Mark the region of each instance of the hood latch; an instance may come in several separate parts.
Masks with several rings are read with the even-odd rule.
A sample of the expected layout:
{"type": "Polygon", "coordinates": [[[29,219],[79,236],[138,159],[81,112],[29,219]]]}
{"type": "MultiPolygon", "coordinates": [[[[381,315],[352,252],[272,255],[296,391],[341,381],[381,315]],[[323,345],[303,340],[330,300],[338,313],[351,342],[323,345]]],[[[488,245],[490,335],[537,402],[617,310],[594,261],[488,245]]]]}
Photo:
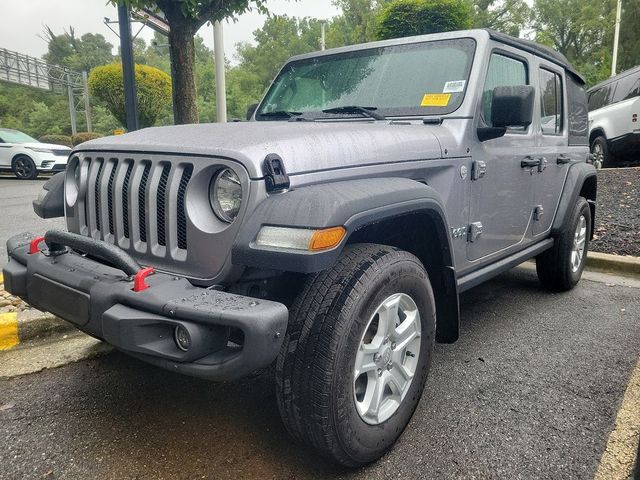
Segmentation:
{"type": "Polygon", "coordinates": [[[282,191],[288,189],[290,185],[290,181],[285,169],[284,163],[281,157],[276,154],[268,154],[265,159],[263,165],[263,171],[265,178],[266,188],[269,193],[282,191]]]}

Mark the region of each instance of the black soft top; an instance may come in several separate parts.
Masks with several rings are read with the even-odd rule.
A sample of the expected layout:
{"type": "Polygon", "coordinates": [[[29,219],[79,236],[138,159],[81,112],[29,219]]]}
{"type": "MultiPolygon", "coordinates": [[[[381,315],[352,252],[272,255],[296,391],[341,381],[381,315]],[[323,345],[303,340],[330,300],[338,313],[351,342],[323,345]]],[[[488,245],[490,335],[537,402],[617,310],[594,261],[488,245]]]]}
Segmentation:
{"type": "Polygon", "coordinates": [[[586,84],[584,77],[575,69],[564,55],[551,48],[529,40],[518,38],[489,29],[485,29],[489,34],[492,39],[505,44],[531,53],[561,66],[577,80],[582,85],[586,84]]]}

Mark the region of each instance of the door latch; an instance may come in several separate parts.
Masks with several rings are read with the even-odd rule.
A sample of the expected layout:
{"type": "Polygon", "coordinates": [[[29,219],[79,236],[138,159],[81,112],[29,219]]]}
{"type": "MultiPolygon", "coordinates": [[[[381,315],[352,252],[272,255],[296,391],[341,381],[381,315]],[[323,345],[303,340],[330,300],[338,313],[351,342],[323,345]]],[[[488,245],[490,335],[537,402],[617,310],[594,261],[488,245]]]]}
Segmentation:
{"type": "Polygon", "coordinates": [[[533,216],[535,221],[539,221],[541,220],[543,215],[544,215],[544,209],[542,205],[537,205],[534,210],[533,216]]]}
{"type": "Polygon", "coordinates": [[[472,243],[476,241],[478,238],[483,232],[483,224],[480,222],[474,222],[469,225],[468,234],[468,241],[472,243]]]}
{"type": "Polygon", "coordinates": [[[472,166],[471,179],[474,181],[479,179],[485,176],[487,168],[486,162],[482,161],[473,161],[472,166]]]}

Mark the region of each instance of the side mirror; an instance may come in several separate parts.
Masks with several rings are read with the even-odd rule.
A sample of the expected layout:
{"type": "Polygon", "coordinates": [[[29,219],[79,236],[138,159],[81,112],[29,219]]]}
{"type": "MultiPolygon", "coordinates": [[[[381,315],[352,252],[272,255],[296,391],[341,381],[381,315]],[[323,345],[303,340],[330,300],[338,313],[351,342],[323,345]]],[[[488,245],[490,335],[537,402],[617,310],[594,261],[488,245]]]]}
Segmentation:
{"type": "Polygon", "coordinates": [[[502,86],[494,88],[493,93],[491,112],[491,119],[492,127],[480,127],[478,130],[478,136],[481,141],[485,141],[503,136],[509,127],[522,127],[526,128],[532,123],[535,98],[535,88],[532,86],[502,86]]]}
{"type": "Polygon", "coordinates": [[[254,103],[254,104],[249,105],[246,115],[246,120],[249,121],[253,118],[253,116],[256,110],[259,105],[258,103],[254,103]]]}
{"type": "Polygon", "coordinates": [[[40,217],[45,219],[63,217],[64,215],[64,186],[65,172],[59,172],[52,177],[44,184],[40,193],[37,199],[33,201],[33,208],[35,213],[40,217]]]}

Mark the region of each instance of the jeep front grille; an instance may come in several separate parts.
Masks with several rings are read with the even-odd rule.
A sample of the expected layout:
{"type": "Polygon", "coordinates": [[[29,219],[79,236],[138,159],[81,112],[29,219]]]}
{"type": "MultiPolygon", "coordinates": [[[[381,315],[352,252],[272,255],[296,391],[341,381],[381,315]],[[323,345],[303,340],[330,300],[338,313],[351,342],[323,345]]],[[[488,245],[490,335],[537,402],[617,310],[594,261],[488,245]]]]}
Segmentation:
{"type": "Polygon", "coordinates": [[[80,219],[79,227],[80,233],[101,240],[142,251],[151,251],[160,256],[173,256],[172,250],[186,250],[188,246],[185,195],[193,169],[192,164],[135,160],[130,158],[84,157],[80,167],[83,173],[79,192],[84,192],[81,201],[84,214],[80,219]],[[130,199],[137,198],[137,205],[132,205],[130,199]],[[175,212],[174,216],[169,215],[171,211],[175,212]],[[176,192],[175,196],[170,194],[176,192]]]}
{"type": "MultiPolygon", "coordinates": [[[[69,231],[113,244],[126,251],[141,264],[186,277],[201,285],[211,285],[228,272],[222,268],[231,261],[230,251],[242,222],[225,223],[216,216],[210,203],[209,192],[211,181],[222,168],[233,168],[241,179],[248,200],[249,178],[244,168],[231,160],[212,157],[199,157],[175,154],[158,154],[107,152],[78,152],[71,157],[67,168],[65,194],[67,227],[69,231]]],[[[243,204],[240,217],[247,207],[243,204]]]]}

